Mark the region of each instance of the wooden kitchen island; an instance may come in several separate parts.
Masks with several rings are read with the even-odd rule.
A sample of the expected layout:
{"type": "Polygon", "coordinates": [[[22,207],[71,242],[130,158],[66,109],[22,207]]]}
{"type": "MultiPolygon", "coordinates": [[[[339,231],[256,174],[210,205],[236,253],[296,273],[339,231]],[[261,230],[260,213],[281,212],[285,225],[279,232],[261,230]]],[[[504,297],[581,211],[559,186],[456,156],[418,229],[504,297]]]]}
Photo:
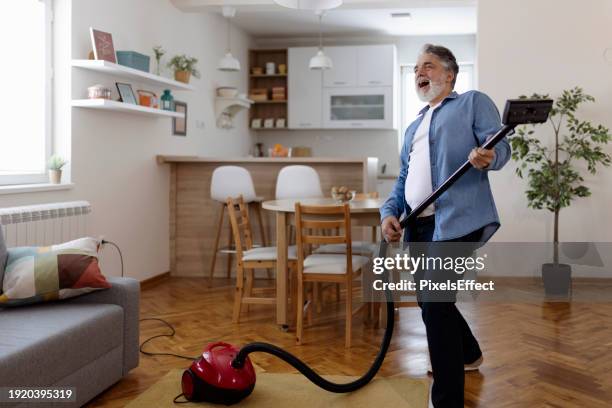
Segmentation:
{"type": "MultiPolygon", "coordinates": [[[[360,192],[376,191],[377,158],[328,158],[318,157],[284,158],[212,158],[192,156],[169,156],[159,155],[156,159],[160,165],[170,164],[170,215],[169,219],[170,233],[170,271],[172,276],[208,277],[220,204],[210,198],[210,185],[212,173],[218,166],[231,165],[244,167],[250,172],[254,182],[256,194],[266,200],[274,200],[277,175],[283,166],[299,164],[313,167],[319,174],[324,195],[329,196],[332,186],[345,186],[360,192]]],[[[262,210],[263,222],[268,245],[272,245],[276,242],[274,213],[262,210]]],[[[226,277],[227,265],[223,256],[219,256],[216,265],[215,276],[226,277]]],[[[260,242],[259,229],[256,217],[252,217],[252,225],[256,243],[260,242]]],[[[221,242],[225,246],[229,239],[229,223],[226,219],[227,226],[223,230],[221,242]]]]}

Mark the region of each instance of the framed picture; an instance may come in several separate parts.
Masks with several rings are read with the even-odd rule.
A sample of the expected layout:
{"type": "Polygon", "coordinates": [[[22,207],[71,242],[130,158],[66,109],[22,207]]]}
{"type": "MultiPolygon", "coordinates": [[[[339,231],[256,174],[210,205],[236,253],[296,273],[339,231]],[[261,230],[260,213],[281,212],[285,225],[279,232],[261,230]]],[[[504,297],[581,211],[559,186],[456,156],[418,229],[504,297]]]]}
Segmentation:
{"type": "Polygon", "coordinates": [[[133,104],[138,104],[134,93],[130,84],[116,82],[116,86],[119,93],[120,99],[121,102],[133,104]]]}
{"type": "Polygon", "coordinates": [[[172,125],[173,123],[173,135],[183,136],[187,136],[187,104],[184,102],[175,101],[174,103],[175,107],[175,111],[184,114],[184,118],[173,118],[172,125]]]}
{"type": "Polygon", "coordinates": [[[97,30],[90,27],[90,33],[92,44],[94,56],[95,60],[103,60],[115,63],[117,62],[112,38],[112,34],[97,30]]]}

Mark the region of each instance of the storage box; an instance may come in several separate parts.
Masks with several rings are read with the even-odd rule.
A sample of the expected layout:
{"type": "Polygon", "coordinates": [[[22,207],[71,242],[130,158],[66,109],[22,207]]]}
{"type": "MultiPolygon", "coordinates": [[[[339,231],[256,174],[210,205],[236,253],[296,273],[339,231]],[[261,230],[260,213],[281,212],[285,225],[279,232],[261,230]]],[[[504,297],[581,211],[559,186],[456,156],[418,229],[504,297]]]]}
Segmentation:
{"type": "Polygon", "coordinates": [[[264,101],[268,100],[268,90],[264,88],[254,88],[250,90],[249,99],[251,99],[255,101],[264,101]]]}
{"type": "Polygon", "coordinates": [[[292,157],[312,157],[312,151],[310,147],[293,147],[292,150],[292,157]]]}
{"type": "Polygon", "coordinates": [[[149,72],[150,60],[149,56],[132,51],[116,51],[118,64],[146,72],[149,72]]]}
{"type": "Polygon", "coordinates": [[[279,100],[285,100],[286,98],[286,88],[284,87],[272,87],[272,100],[278,101],[279,100]]]}
{"type": "Polygon", "coordinates": [[[268,100],[267,95],[263,95],[251,94],[249,95],[249,99],[250,99],[257,102],[267,101],[268,100]]]}

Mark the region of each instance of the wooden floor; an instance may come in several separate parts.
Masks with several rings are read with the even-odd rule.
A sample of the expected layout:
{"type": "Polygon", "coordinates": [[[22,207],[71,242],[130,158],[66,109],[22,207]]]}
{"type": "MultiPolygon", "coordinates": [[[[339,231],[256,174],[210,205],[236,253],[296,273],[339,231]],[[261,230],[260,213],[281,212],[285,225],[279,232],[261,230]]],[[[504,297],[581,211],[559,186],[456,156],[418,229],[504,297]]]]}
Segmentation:
{"type": "MultiPolygon", "coordinates": [[[[612,304],[504,304],[459,305],[480,343],[484,354],[484,363],[479,372],[466,373],[466,407],[575,407],[606,408],[612,406],[612,304]]],[[[161,317],[174,325],[177,333],[173,339],[162,338],[154,340],[147,350],[164,351],[197,356],[205,343],[221,340],[240,345],[254,340],[270,342],[282,346],[303,359],[322,374],[360,375],[369,365],[378,348],[382,331],[364,327],[359,320],[355,322],[353,348],[345,351],[342,310],[334,304],[325,305],[325,310],[331,310],[330,318],[305,330],[306,345],[295,346],[293,332],[284,333],[275,325],[273,307],[253,305],[248,314],[244,312],[240,325],[231,324],[232,289],[229,281],[220,280],[209,290],[204,280],[195,278],[171,278],[142,290],[141,317],[161,317]]],[[[382,376],[404,375],[418,377],[427,377],[428,358],[425,332],[418,308],[404,308],[396,315],[397,325],[390,351],[380,372],[382,376]]],[[[141,355],[140,366],[88,405],[92,407],[122,407],[157,381],[171,369],[189,366],[188,361],[170,357],[150,357],[141,355]]],[[[254,362],[270,372],[289,372],[293,369],[276,358],[261,354],[251,355],[254,362]]],[[[141,322],[141,339],[169,331],[160,322],[141,322]]]]}

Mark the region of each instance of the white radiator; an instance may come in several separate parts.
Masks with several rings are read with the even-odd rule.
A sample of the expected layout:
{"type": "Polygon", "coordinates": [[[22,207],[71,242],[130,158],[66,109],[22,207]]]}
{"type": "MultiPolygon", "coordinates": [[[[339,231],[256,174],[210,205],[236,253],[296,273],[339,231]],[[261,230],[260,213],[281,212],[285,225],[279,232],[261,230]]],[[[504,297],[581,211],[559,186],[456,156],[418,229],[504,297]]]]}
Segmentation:
{"type": "Polygon", "coordinates": [[[20,246],[42,246],[56,244],[89,235],[88,224],[88,218],[91,211],[91,204],[86,201],[74,201],[15,207],[0,208],[0,220],[7,246],[11,247],[20,246]]]}

